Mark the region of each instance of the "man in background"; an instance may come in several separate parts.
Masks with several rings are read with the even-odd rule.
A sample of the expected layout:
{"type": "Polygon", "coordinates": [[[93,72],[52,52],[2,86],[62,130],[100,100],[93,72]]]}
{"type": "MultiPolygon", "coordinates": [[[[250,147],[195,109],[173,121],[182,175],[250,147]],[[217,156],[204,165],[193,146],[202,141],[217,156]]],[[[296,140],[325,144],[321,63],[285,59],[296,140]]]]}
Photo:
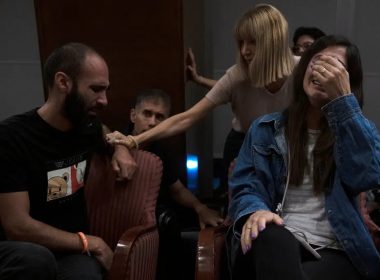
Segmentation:
{"type": "MultiPolygon", "coordinates": [[[[159,195],[157,203],[156,215],[160,234],[160,246],[158,262],[158,279],[182,279],[181,276],[183,270],[183,266],[193,268],[195,264],[195,254],[191,257],[192,263],[180,263],[180,261],[186,262],[186,256],[181,257],[183,250],[183,246],[180,235],[181,230],[186,227],[193,227],[199,225],[200,229],[208,225],[212,226],[216,226],[223,221],[218,213],[199,201],[197,197],[193,194],[183,185],[179,179],[178,165],[174,158],[175,151],[169,150],[163,141],[157,141],[141,148],[155,154],[160,157],[163,163],[163,176],[159,195]]],[[[130,126],[126,134],[137,135],[152,128],[169,117],[171,104],[169,96],[164,91],[157,89],[144,89],[136,97],[134,106],[130,112],[131,128],[130,126]]]]}

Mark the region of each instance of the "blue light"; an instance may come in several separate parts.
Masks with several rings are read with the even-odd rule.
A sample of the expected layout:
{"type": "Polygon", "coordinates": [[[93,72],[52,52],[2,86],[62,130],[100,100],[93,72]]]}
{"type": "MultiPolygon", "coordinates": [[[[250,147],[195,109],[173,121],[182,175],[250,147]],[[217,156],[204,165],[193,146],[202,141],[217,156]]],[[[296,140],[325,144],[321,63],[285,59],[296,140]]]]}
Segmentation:
{"type": "Polygon", "coordinates": [[[196,170],[198,169],[198,160],[196,156],[189,155],[187,159],[187,169],[196,170]]]}
{"type": "Polygon", "coordinates": [[[195,155],[189,155],[191,154],[187,155],[187,160],[186,164],[187,168],[187,186],[189,190],[193,192],[196,191],[198,183],[198,157],[195,155]]]}

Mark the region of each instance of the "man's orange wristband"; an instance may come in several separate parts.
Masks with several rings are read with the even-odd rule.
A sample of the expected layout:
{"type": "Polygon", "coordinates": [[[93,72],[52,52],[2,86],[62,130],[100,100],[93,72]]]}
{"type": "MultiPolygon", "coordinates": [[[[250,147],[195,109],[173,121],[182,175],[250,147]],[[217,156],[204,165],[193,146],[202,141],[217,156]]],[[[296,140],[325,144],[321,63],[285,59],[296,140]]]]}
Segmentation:
{"type": "Polygon", "coordinates": [[[83,245],[83,248],[82,253],[85,253],[90,256],[91,255],[89,250],[88,241],[86,235],[82,232],[77,232],[77,233],[80,238],[83,245]]]}

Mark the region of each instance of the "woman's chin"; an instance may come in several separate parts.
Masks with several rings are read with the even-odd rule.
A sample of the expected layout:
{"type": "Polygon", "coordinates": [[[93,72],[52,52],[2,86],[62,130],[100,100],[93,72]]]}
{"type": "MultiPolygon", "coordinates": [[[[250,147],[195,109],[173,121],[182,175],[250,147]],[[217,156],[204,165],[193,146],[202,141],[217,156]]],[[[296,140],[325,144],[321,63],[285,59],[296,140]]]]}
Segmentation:
{"type": "Polygon", "coordinates": [[[308,98],[310,103],[313,107],[320,108],[325,105],[325,104],[329,102],[329,100],[328,96],[325,92],[319,91],[315,92],[311,93],[313,94],[307,94],[308,98]]]}

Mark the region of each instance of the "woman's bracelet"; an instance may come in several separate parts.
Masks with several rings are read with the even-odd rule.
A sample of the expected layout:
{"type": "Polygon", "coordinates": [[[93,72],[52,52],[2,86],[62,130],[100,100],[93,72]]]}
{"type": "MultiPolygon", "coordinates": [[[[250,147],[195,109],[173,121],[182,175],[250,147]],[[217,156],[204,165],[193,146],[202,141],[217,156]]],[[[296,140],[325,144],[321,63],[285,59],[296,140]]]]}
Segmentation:
{"type": "Polygon", "coordinates": [[[127,135],[125,141],[127,142],[125,142],[127,147],[129,148],[127,149],[139,149],[139,144],[136,139],[136,138],[131,135],[127,135]]]}
{"type": "Polygon", "coordinates": [[[77,232],[77,233],[80,238],[83,245],[83,248],[82,253],[86,253],[89,256],[91,256],[89,249],[88,240],[86,236],[83,232],[77,232]]]}

